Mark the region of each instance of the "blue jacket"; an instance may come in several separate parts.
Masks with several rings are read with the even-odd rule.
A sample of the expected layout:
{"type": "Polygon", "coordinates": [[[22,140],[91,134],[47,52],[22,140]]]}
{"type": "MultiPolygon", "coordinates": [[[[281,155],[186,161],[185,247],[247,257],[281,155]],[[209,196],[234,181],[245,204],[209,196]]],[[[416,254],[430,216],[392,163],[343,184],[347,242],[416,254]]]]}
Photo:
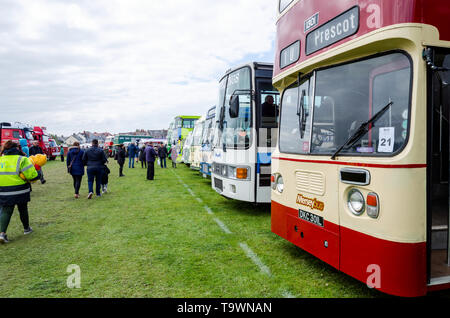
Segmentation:
{"type": "Polygon", "coordinates": [[[28,144],[26,139],[20,139],[19,141],[22,151],[27,155],[25,156],[29,157],[29,149],[28,144]]]}
{"type": "Polygon", "coordinates": [[[71,147],[68,152],[67,157],[66,164],[67,162],[67,167],[73,162],[70,173],[73,175],[80,176],[84,175],[84,167],[82,159],[85,152],[77,147],[71,147]]]}
{"type": "Polygon", "coordinates": [[[138,149],[134,143],[131,143],[128,147],[128,153],[129,157],[135,157],[136,153],[136,152],[138,149]]]}
{"type": "Polygon", "coordinates": [[[91,147],[87,149],[84,153],[82,158],[83,164],[87,166],[88,170],[90,168],[102,168],[103,166],[107,161],[107,160],[106,156],[103,150],[97,146],[91,146],[91,147]]]}
{"type": "Polygon", "coordinates": [[[147,146],[145,149],[146,161],[149,162],[155,162],[155,159],[157,155],[156,152],[152,146],[147,146]]]}

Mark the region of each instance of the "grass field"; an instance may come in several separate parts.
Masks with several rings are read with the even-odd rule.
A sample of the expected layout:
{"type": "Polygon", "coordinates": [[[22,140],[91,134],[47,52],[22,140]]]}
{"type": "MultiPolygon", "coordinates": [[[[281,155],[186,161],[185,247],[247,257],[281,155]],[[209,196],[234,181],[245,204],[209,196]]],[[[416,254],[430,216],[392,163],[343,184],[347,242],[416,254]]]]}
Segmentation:
{"type": "MultiPolygon", "coordinates": [[[[87,178],[83,178],[82,199],[73,199],[72,179],[61,162],[49,162],[44,168],[47,184],[34,184],[30,212],[31,225],[36,232],[24,237],[17,210],[13,216],[8,232],[11,242],[0,247],[0,276],[1,282],[0,297],[233,297],[387,297],[380,293],[369,289],[363,284],[339,272],[270,232],[270,206],[257,206],[224,199],[211,189],[209,180],[199,177],[197,173],[182,165],[177,169],[156,169],[156,180],[146,182],[144,168],[124,169],[125,178],[118,178],[118,166],[112,159],[109,191],[104,197],[87,200],[87,178]],[[81,268],[81,289],[68,288],[66,282],[69,275],[67,268],[72,263],[81,268]]],[[[450,293],[439,293],[446,296],[450,293]]]]}

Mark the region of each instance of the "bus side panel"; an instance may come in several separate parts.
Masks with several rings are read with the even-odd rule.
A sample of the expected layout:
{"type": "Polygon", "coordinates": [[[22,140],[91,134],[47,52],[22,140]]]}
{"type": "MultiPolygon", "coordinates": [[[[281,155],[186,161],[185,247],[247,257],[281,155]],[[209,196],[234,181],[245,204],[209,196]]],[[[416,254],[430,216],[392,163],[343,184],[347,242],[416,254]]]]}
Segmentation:
{"type": "Polygon", "coordinates": [[[293,209],[272,201],[272,232],[286,239],[297,246],[339,270],[339,226],[325,220],[323,228],[302,220],[298,218],[298,210],[293,209]]]}
{"type": "Polygon", "coordinates": [[[365,283],[369,283],[374,284],[376,289],[389,294],[406,297],[415,297],[425,295],[427,291],[426,262],[426,243],[402,243],[389,241],[373,237],[341,226],[340,230],[341,252],[340,270],[349,275],[365,283]],[[381,285],[376,286],[377,282],[381,285]]]}

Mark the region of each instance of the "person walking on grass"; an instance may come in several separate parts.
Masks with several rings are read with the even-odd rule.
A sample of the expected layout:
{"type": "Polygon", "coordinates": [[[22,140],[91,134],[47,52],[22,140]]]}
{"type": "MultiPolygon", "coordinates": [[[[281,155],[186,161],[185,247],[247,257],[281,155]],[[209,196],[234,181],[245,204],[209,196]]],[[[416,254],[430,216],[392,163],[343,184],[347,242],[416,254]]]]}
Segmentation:
{"type": "Polygon", "coordinates": [[[177,146],[173,145],[171,148],[171,156],[172,164],[172,168],[176,168],[176,162],[178,155],[178,153],[177,146]]]}
{"type": "Polygon", "coordinates": [[[30,198],[31,187],[29,182],[35,181],[39,179],[38,173],[33,164],[19,149],[18,143],[8,140],[3,146],[0,152],[0,243],[3,244],[9,242],[6,232],[16,205],[18,206],[20,217],[24,230],[25,235],[32,233],[33,231],[29,224],[28,203],[31,199],[30,198]]]}
{"type": "Polygon", "coordinates": [[[139,159],[141,162],[141,167],[147,169],[146,159],[145,148],[145,144],[139,151],[139,159]]]}
{"type": "Polygon", "coordinates": [[[64,162],[64,149],[61,145],[60,150],[61,162],[64,162]]]}
{"type": "Polygon", "coordinates": [[[166,159],[168,156],[167,149],[165,145],[164,144],[159,148],[158,155],[160,159],[160,164],[161,168],[167,168],[166,163],[166,159]]]}
{"type": "Polygon", "coordinates": [[[130,143],[127,150],[128,150],[129,162],[129,168],[134,168],[134,164],[136,153],[137,148],[135,144],[134,143],[130,143]]]}
{"type": "Polygon", "coordinates": [[[155,159],[157,155],[153,147],[148,143],[147,144],[145,150],[147,166],[147,180],[154,180],[154,165],[155,159]]]}
{"type": "Polygon", "coordinates": [[[103,175],[101,184],[102,194],[108,193],[107,192],[109,178],[110,170],[106,164],[103,167],[103,175]]]}
{"type": "Polygon", "coordinates": [[[118,149],[116,149],[115,159],[116,159],[119,165],[119,177],[121,177],[125,176],[123,173],[123,167],[125,163],[126,155],[125,149],[123,144],[122,144],[118,146],[118,149]]]}
{"type": "Polygon", "coordinates": [[[72,176],[73,180],[73,184],[75,192],[75,198],[77,199],[80,197],[79,192],[81,185],[82,179],[84,175],[84,165],[82,159],[84,155],[84,150],[80,149],[80,145],[79,142],[74,142],[73,146],[69,148],[69,151],[67,155],[67,163],[68,173],[72,176]]]}
{"type": "Polygon", "coordinates": [[[96,188],[95,190],[97,197],[101,197],[101,185],[103,173],[103,167],[107,160],[104,151],[98,147],[98,140],[94,139],[90,148],[86,150],[83,156],[83,164],[87,166],[88,184],[89,192],[88,199],[92,199],[94,190],[93,191],[94,179],[95,181],[96,188]]]}

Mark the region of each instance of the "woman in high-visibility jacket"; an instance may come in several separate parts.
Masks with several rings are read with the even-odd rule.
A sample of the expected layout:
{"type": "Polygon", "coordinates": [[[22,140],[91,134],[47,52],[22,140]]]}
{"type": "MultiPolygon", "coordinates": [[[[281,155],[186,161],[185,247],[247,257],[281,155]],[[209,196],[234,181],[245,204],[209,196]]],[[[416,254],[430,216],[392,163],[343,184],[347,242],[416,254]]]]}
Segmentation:
{"type": "Polygon", "coordinates": [[[30,198],[31,187],[29,182],[34,181],[39,179],[38,174],[33,164],[19,149],[17,143],[9,140],[3,146],[0,153],[0,243],[7,243],[8,239],[6,233],[15,205],[17,205],[20,213],[20,218],[24,228],[24,234],[30,234],[33,229],[29,226],[28,205],[30,198]]]}

